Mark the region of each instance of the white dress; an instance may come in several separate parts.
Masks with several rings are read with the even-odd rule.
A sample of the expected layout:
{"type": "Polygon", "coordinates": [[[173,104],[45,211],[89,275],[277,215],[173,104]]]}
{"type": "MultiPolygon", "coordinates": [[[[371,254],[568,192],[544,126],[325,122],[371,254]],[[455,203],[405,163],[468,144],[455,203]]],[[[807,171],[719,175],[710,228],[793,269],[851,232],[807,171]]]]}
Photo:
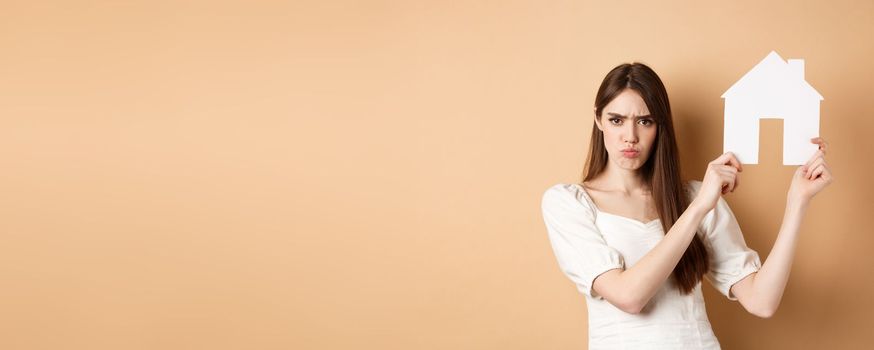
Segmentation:
{"type": "MultiPolygon", "coordinates": [[[[660,242],[665,233],[658,219],[645,223],[626,217],[600,211],[580,184],[557,184],[547,189],[542,198],[542,210],[550,242],[561,269],[586,298],[589,324],[589,349],[721,349],[708,320],[699,282],[691,294],[682,296],[671,276],[639,314],[629,314],[612,305],[592,289],[592,283],[597,276],[611,269],[631,267],[660,242]]],[[[760,268],[761,264],[758,254],[746,246],[740,227],[724,199],[720,197],[715,208],[706,214],[697,232],[710,253],[710,271],[705,277],[712,285],[730,300],[738,300],[728,292],[732,285],[760,268]]],[[[692,200],[700,187],[701,181],[688,181],[685,188],[686,195],[692,200]]]]}

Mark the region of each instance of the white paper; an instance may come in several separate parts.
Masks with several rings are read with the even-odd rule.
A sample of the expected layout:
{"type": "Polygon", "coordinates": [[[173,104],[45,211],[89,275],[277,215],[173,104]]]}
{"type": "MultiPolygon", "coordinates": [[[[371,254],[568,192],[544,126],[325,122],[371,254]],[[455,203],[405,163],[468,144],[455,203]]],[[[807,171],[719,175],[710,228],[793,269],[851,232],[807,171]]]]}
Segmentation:
{"type": "Polygon", "coordinates": [[[787,63],[776,52],[772,51],[722,95],[725,100],[724,152],[733,152],[742,164],[758,164],[760,119],[783,119],[783,165],[804,165],[819,147],[810,142],[810,138],[819,137],[820,102],[823,98],[804,78],[804,61],[799,59],[790,59],[787,63]]]}

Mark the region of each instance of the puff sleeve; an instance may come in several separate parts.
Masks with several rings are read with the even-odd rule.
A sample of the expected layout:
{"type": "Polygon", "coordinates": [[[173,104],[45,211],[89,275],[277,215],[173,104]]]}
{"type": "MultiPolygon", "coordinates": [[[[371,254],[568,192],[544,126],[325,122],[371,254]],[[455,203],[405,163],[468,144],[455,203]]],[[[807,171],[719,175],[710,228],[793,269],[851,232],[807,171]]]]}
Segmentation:
{"type": "MultiPolygon", "coordinates": [[[[703,219],[700,227],[705,237],[703,241],[710,254],[710,270],[705,276],[716,289],[730,300],[734,301],[738,299],[730,291],[731,286],[752,273],[757,272],[761,266],[761,262],[758,253],[747,246],[738,223],[733,213],[724,199],[720,197],[715,207],[703,219]]],[[[698,181],[690,182],[696,194],[702,183],[698,181]]]]}
{"type": "Polygon", "coordinates": [[[578,290],[584,295],[597,299],[604,299],[592,290],[592,284],[596,277],[611,269],[624,268],[624,259],[617,250],[607,245],[599,230],[595,225],[594,214],[579,188],[572,184],[558,184],[547,189],[543,195],[541,204],[543,217],[547,230],[549,239],[560,268],[565,275],[576,284],[578,290]]]}

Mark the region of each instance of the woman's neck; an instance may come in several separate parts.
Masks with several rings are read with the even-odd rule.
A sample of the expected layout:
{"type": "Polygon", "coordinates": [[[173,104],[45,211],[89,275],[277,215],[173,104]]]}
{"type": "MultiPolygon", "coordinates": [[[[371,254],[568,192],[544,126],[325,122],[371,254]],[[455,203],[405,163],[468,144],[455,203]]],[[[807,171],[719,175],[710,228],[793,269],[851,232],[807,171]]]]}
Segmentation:
{"type": "Polygon", "coordinates": [[[621,168],[609,163],[605,169],[595,180],[599,190],[621,193],[625,195],[647,195],[652,194],[648,184],[644,180],[639,170],[630,170],[621,168]]]}

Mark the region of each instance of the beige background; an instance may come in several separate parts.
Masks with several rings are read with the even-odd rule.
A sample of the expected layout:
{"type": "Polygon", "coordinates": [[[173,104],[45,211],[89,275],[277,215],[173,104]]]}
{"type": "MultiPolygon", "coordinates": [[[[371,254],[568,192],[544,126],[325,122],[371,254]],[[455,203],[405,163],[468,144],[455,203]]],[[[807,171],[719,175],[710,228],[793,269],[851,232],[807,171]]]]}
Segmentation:
{"type": "MultiPolygon", "coordinates": [[[[837,181],[814,201],[805,219],[787,292],[775,318],[759,320],[705,286],[709,315],[724,349],[870,348],[874,289],[872,244],[871,134],[874,130],[873,68],[874,3],[862,1],[628,3],[623,1],[311,2],[189,1],[4,1],[0,10],[0,312],[0,349],[585,349],[587,335],[585,300],[557,268],[540,214],[540,196],[551,184],[576,181],[585,159],[595,91],[609,68],[634,59],[651,65],[665,80],[674,110],[685,179],[701,179],[705,164],[722,152],[722,92],[773,49],[786,58],[805,58],[807,80],[823,95],[821,133],[830,143],[829,160],[837,181]]],[[[793,167],[780,165],[781,121],[763,122],[761,165],[745,167],[742,188],[727,197],[751,246],[765,258],[776,236],[793,167]]]]}

